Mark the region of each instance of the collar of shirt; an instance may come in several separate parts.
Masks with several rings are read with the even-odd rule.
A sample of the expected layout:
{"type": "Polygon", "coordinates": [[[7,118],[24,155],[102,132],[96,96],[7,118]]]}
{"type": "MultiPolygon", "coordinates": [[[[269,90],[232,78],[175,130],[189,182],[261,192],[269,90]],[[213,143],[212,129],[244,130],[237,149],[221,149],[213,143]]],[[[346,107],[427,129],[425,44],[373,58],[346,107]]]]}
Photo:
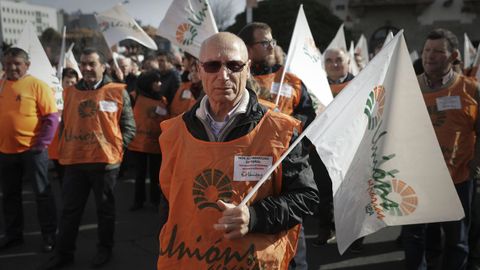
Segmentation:
{"type": "Polygon", "coordinates": [[[426,73],[424,74],[425,82],[429,88],[433,89],[437,89],[442,87],[451,81],[454,76],[454,73],[452,69],[450,69],[442,78],[440,84],[439,83],[438,81],[434,82],[429,79],[426,73]]]}
{"type": "Polygon", "coordinates": [[[346,81],[347,78],[349,74],[348,72],[345,76],[340,78],[341,79],[335,80],[331,80],[331,79],[327,77],[329,85],[330,84],[340,84],[346,81]]]}
{"type": "Polygon", "coordinates": [[[245,89],[243,94],[240,100],[234,108],[228,113],[224,120],[219,122],[214,120],[214,119],[210,113],[209,109],[208,96],[204,96],[201,101],[200,105],[196,112],[196,116],[200,119],[206,121],[211,130],[215,136],[217,138],[225,126],[238,115],[242,113],[246,113],[248,105],[249,99],[249,92],[245,89]]]}
{"type": "Polygon", "coordinates": [[[257,63],[253,63],[250,68],[250,71],[252,75],[256,76],[270,74],[275,72],[279,70],[282,66],[278,64],[272,65],[274,66],[269,66],[262,64],[257,63]]]}

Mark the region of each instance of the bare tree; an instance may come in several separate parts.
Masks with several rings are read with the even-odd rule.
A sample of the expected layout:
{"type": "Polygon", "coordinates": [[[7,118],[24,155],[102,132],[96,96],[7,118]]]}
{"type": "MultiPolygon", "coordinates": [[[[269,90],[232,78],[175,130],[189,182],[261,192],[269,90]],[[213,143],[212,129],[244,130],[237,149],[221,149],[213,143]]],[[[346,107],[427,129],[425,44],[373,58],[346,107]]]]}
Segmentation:
{"type": "Polygon", "coordinates": [[[217,26],[220,31],[224,30],[235,22],[235,17],[238,12],[235,8],[234,0],[209,0],[213,15],[215,19],[217,26]]]}

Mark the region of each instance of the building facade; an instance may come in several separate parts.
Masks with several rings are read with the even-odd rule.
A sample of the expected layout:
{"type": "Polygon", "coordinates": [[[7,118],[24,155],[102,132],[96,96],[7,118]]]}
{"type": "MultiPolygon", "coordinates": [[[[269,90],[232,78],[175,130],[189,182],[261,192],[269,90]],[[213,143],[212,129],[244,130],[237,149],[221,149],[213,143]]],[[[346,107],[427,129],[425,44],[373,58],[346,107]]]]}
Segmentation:
{"type": "Polygon", "coordinates": [[[426,35],[435,28],[445,28],[455,33],[459,39],[460,45],[460,50],[463,54],[463,37],[466,32],[475,45],[480,41],[480,31],[477,30],[480,25],[480,0],[331,0],[329,4],[331,11],[345,22],[345,27],[352,31],[353,35],[358,38],[362,33],[366,36],[369,43],[370,52],[373,52],[374,48],[381,43],[386,35],[390,31],[395,32],[404,28],[404,34],[410,51],[421,51],[426,35]]]}
{"type": "Polygon", "coordinates": [[[0,39],[7,44],[16,44],[18,38],[23,30],[25,23],[29,22],[32,23],[37,32],[39,37],[45,29],[52,28],[57,31],[59,31],[63,25],[63,16],[60,15],[57,9],[38,5],[31,4],[18,0],[0,0],[0,39]]]}

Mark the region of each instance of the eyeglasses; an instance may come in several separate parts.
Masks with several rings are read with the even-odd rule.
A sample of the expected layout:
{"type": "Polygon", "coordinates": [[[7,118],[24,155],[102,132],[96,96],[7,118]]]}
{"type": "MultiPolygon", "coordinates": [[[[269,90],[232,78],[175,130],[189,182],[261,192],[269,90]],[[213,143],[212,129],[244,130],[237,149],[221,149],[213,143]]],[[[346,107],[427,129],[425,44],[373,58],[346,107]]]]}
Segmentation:
{"type": "Polygon", "coordinates": [[[274,39],[270,39],[272,40],[267,40],[255,42],[254,41],[253,45],[258,44],[262,44],[260,45],[264,48],[268,48],[268,46],[270,46],[275,47],[277,43],[278,42],[274,39]]]}
{"type": "Polygon", "coordinates": [[[209,61],[207,62],[200,62],[200,64],[207,73],[217,73],[224,64],[226,68],[233,73],[241,72],[246,64],[240,61],[229,61],[224,63],[220,61],[209,61]]]}

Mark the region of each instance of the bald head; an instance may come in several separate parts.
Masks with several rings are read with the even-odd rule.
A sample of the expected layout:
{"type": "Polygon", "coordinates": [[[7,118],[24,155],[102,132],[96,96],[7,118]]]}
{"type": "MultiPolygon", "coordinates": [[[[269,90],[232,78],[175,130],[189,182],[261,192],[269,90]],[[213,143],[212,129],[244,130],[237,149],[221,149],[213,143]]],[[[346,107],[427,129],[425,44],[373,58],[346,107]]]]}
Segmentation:
{"type": "Polygon", "coordinates": [[[328,78],[334,81],[338,80],[343,77],[347,75],[349,71],[349,59],[348,55],[345,50],[337,48],[329,49],[324,52],[324,57],[325,69],[328,78]]]}
{"type": "Polygon", "coordinates": [[[203,88],[209,101],[210,107],[215,117],[220,117],[217,119],[224,119],[224,116],[238,103],[246,89],[246,82],[250,72],[250,62],[248,59],[248,51],[243,41],[235,35],[230,33],[222,32],[212,36],[204,41],[201,47],[199,59],[199,75],[202,82],[203,88]]]}
{"type": "Polygon", "coordinates": [[[208,60],[204,58],[212,54],[208,52],[215,51],[219,57],[221,55],[227,54],[228,51],[237,51],[241,59],[236,59],[246,62],[248,58],[248,52],[246,47],[243,41],[237,36],[231,33],[227,32],[222,32],[215,34],[203,41],[200,52],[200,56],[199,58],[202,62],[208,60]]]}

